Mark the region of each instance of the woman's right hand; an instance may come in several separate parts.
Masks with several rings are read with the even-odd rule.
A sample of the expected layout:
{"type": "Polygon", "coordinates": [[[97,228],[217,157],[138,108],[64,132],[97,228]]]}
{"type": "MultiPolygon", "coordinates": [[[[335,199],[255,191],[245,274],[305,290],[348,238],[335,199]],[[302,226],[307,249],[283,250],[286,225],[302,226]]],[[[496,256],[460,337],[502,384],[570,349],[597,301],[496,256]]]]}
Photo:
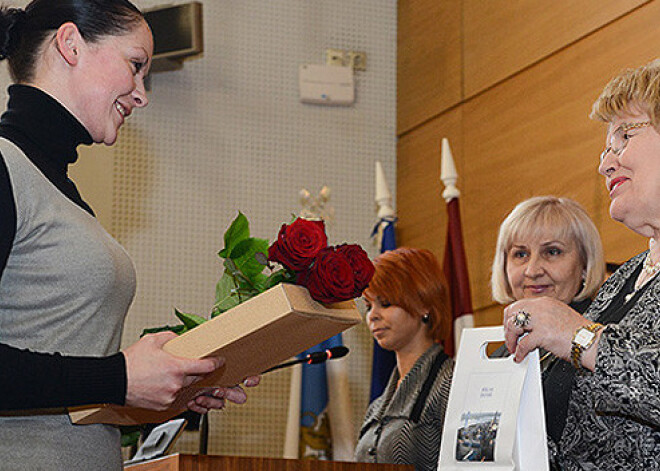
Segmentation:
{"type": "Polygon", "coordinates": [[[166,410],[173,404],[182,389],[198,381],[224,364],[224,359],[212,357],[201,359],[187,359],[174,356],[164,351],[163,346],[170,340],[178,336],[171,332],[161,332],[159,333],[146,335],[137,342],[123,351],[126,362],[127,378],[126,405],[155,410],[166,410]]]}
{"type": "Polygon", "coordinates": [[[549,297],[528,298],[517,301],[505,308],[503,321],[505,337],[505,343],[510,353],[514,354],[514,361],[519,362],[523,360],[529,352],[538,347],[544,348],[556,356],[569,362],[571,361],[571,348],[573,335],[578,328],[591,324],[591,322],[575,311],[568,305],[555,298],[549,297]],[[516,324],[515,319],[517,314],[521,311],[527,313],[529,317],[526,325],[522,327],[516,324]]]}

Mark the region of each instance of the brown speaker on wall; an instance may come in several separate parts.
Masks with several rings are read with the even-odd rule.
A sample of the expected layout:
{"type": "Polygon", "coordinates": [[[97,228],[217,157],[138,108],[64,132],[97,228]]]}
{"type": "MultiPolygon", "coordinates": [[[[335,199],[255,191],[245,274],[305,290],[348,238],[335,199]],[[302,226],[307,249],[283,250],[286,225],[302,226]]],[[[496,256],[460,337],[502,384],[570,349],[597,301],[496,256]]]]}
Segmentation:
{"type": "Polygon", "coordinates": [[[154,54],[151,68],[151,72],[175,70],[182,68],[184,58],[203,53],[203,37],[202,6],[201,2],[190,2],[185,4],[173,5],[145,10],[144,16],[152,31],[154,39],[154,54]]]}

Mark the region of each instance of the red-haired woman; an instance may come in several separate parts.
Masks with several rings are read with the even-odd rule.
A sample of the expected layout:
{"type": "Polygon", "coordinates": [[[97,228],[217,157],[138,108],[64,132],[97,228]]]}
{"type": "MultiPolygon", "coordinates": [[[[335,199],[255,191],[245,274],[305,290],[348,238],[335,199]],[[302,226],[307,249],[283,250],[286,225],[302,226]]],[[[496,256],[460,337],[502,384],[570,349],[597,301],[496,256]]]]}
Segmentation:
{"type": "Polygon", "coordinates": [[[380,347],[395,352],[397,363],[384,393],[369,406],[361,430],[356,452],[356,461],[365,462],[413,464],[417,471],[436,470],[442,430],[453,370],[453,360],[447,357],[438,341],[445,336],[451,322],[448,294],[442,270],[435,256],[428,249],[400,248],[381,255],[374,260],[375,273],[364,295],[368,307],[367,320],[369,328],[380,347]]]}

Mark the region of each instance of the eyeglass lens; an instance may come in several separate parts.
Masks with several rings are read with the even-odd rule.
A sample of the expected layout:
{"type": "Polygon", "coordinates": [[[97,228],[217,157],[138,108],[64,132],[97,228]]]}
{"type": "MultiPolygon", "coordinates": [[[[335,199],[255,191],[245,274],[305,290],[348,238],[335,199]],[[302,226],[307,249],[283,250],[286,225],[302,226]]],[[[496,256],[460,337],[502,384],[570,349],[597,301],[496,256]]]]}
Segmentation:
{"type": "Polygon", "coordinates": [[[647,122],[631,123],[627,123],[620,126],[613,132],[610,138],[609,144],[600,156],[600,161],[601,163],[608,153],[611,152],[615,155],[620,155],[626,147],[630,138],[630,137],[626,135],[629,130],[645,127],[651,125],[651,122],[647,122]]]}

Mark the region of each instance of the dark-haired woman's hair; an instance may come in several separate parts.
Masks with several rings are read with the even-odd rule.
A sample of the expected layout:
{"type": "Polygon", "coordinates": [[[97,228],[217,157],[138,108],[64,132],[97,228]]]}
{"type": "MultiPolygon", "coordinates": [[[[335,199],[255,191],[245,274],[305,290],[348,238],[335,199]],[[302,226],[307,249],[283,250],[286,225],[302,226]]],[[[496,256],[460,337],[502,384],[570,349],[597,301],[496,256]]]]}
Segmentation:
{"type": "Polygon", "coordinates": [[[139,9],[127,0],[32,0],[25,9],[0,7],[0,60],[8,59],[10,75],[15,82],[28,82],[32,80],[37,59],[42,52],[43,43],[52,36],[63,23],[70,22],[74,23],[85,41],[94,42],[106,36],[120,35],[132,30],[135,25],[144,19],[139,9]]]}

